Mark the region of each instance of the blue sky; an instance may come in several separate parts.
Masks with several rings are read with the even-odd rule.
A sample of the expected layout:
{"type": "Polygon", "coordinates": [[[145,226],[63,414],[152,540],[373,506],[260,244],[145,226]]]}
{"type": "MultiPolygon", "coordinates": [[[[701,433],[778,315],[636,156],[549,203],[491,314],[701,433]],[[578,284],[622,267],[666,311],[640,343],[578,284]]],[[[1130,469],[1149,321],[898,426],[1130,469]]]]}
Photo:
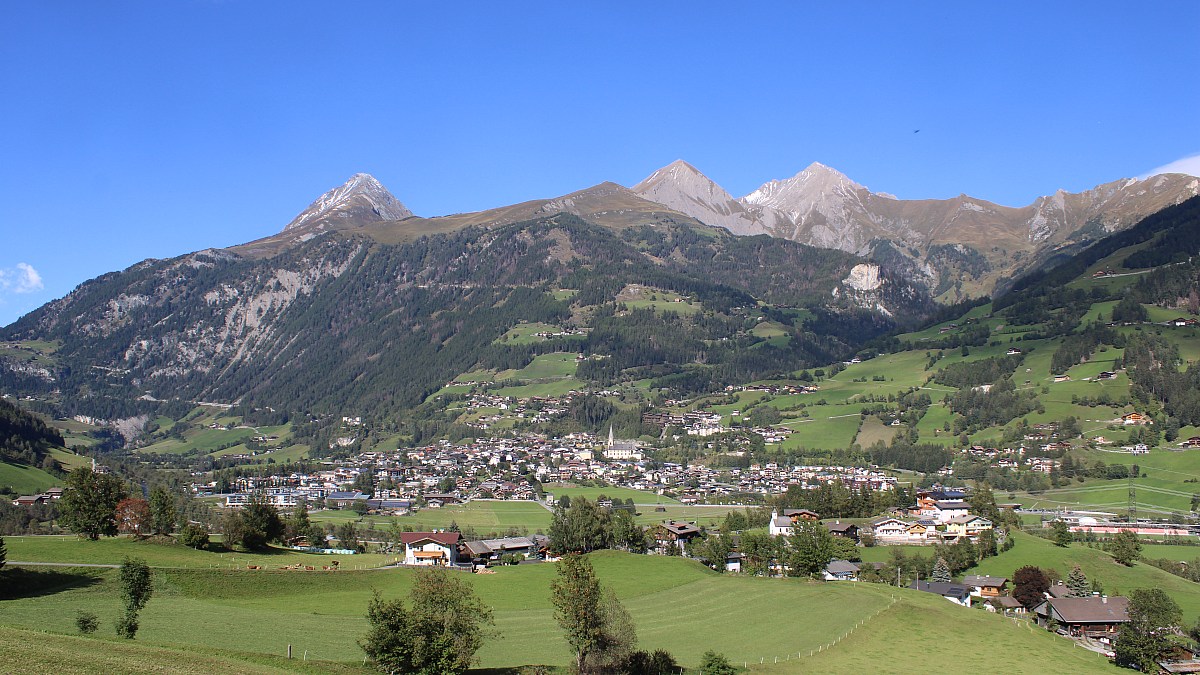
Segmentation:
{"type": "Polygon", "coordinates": [[[359,171],[371,172],[416,214],[440,215],[559,195],[609,179],[629,186],[676,158],[686,159],[737,196],[768,180],[791,176],[815,160],[836,168],[861,184],[905,198],[946,198],[962,193],[1017,206],[1060,188],[1075,191],[1186,159],[1196,174],[1200,147],[1200,2],[828,3],[556,3],[262,2],[177,0],[170,2],[9,2],[0,64],[0,326],[90,278],[143,260],[237,244],[274,233],[318,195],[359,171]]]}

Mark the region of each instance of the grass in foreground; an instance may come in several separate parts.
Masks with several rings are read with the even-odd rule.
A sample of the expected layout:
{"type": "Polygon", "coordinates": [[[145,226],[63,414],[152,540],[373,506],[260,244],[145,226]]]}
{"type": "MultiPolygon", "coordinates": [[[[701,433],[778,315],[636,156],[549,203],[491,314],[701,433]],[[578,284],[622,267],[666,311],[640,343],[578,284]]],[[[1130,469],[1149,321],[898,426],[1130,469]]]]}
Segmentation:
{"type": "MultiPolygon", "coordinates": [[[[773,672],[913,672],[928,666],[929,644],[937,644],[939,654],[955,654],[955,663],[970,671],[1041,672],[1090,672],[1109,668],[1102,659],[1042,632],[1033,632],[985,612],[958,607],[932,595],[871,584],[813,582],[717,575],[691,560],[604,552],[591,556],[599,577],[616,591],[635,620],[642,649],[667,649],[685,666],[694,667],[705,649],[718,650],[740,665],[805,653],[851,634],[832,650],[813,657],[760,668],[773,672]]],[[[292,644],[296,654],[338,662],[353,673],[363,657],[354,641],[366,631],[365,606],[373,588],[390,598],[407,594],[412,573],[398,570],[312,575],[196,570],[162,570],[156,577],[156,593],[144,612],[137,647],[149,649],[144,660],[177,659],[183,673],[196,661],[197,672],[227,672],[220,660],[229,655],[253,654],[236,672],[267,672],[292,665],[277,658],[292,644]],[[192,652],[208,654],[213,663],[194,660],[192,652]]],[[[479,654],[484,668],[511,668],[528,664],[565,665],[570,653],[553,619],[549,587],[555,573],[552,564],[501,568],[497,574],[468,576],[483,601],[495,609],[498,635],[479,654]]],[[[108,631],[121,607],[116,569],[77,571],[97,579],[86,587],[70,587],[0,604],[0,624],[72,634],[74,612],[84,608],[101,615],[101,632],[108,631]]],[[[47,645],[63,644],[79,653],[94,651],[106,658],[110,645],[129,646],[106,639],[85,639],[49,635],[47,645]]],[[[41,658],[24,648],[9,652],[31,660],[31,671],[46,672],[41,658]]],[[[168,666],[139,672],[174,672],[168,666]]]]}

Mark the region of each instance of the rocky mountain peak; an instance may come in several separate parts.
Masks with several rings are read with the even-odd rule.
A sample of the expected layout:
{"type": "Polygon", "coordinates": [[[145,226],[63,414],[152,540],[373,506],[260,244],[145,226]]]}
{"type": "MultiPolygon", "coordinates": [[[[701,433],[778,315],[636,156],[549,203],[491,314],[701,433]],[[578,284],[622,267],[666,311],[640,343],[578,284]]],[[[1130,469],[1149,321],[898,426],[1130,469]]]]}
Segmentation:
{"type": "Polygon", "coordinates": [[[414,215],[376,179],[366,173],[356,173],[343,184],[323,194],[299,214],[284,228],[284,232],[300,228],[324,229],[326,224],[360,225],[370,222],[398,220],[414,215]]]}

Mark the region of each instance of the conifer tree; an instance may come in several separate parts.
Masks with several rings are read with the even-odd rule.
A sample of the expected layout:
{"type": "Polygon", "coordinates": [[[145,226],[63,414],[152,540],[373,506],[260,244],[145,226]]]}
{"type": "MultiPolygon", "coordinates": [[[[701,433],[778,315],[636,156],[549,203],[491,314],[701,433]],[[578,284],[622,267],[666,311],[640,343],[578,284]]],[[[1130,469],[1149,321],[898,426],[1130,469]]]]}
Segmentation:
{"type": "Polygon", "coordinates": [[[951,573],[948,564],[944,558],[939,557],[934,565],[931,578],[935,582],[939,582],[948,583],[952,581],[951,573]]]}
{"type": "Polygon", "coordinates": [[[1069,590],[1069,597],[1087,597],[1091,595],[1091,585],[1085,574],[1079,566],[1075,565],[1069,575],[1066,584],[1069,590]]]}

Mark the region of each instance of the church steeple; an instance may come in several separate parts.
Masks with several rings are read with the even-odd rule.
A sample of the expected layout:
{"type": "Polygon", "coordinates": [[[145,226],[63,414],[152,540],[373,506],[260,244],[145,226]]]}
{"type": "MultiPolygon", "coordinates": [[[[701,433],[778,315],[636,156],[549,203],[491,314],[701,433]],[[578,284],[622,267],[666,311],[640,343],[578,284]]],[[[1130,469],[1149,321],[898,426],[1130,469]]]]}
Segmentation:
{"type": "Polygon", "coordinates": [[[613,426],[611,423],[608,435],[608,441],[607,445],[610,449],[615,445],[614,436],[613,426]]]}

